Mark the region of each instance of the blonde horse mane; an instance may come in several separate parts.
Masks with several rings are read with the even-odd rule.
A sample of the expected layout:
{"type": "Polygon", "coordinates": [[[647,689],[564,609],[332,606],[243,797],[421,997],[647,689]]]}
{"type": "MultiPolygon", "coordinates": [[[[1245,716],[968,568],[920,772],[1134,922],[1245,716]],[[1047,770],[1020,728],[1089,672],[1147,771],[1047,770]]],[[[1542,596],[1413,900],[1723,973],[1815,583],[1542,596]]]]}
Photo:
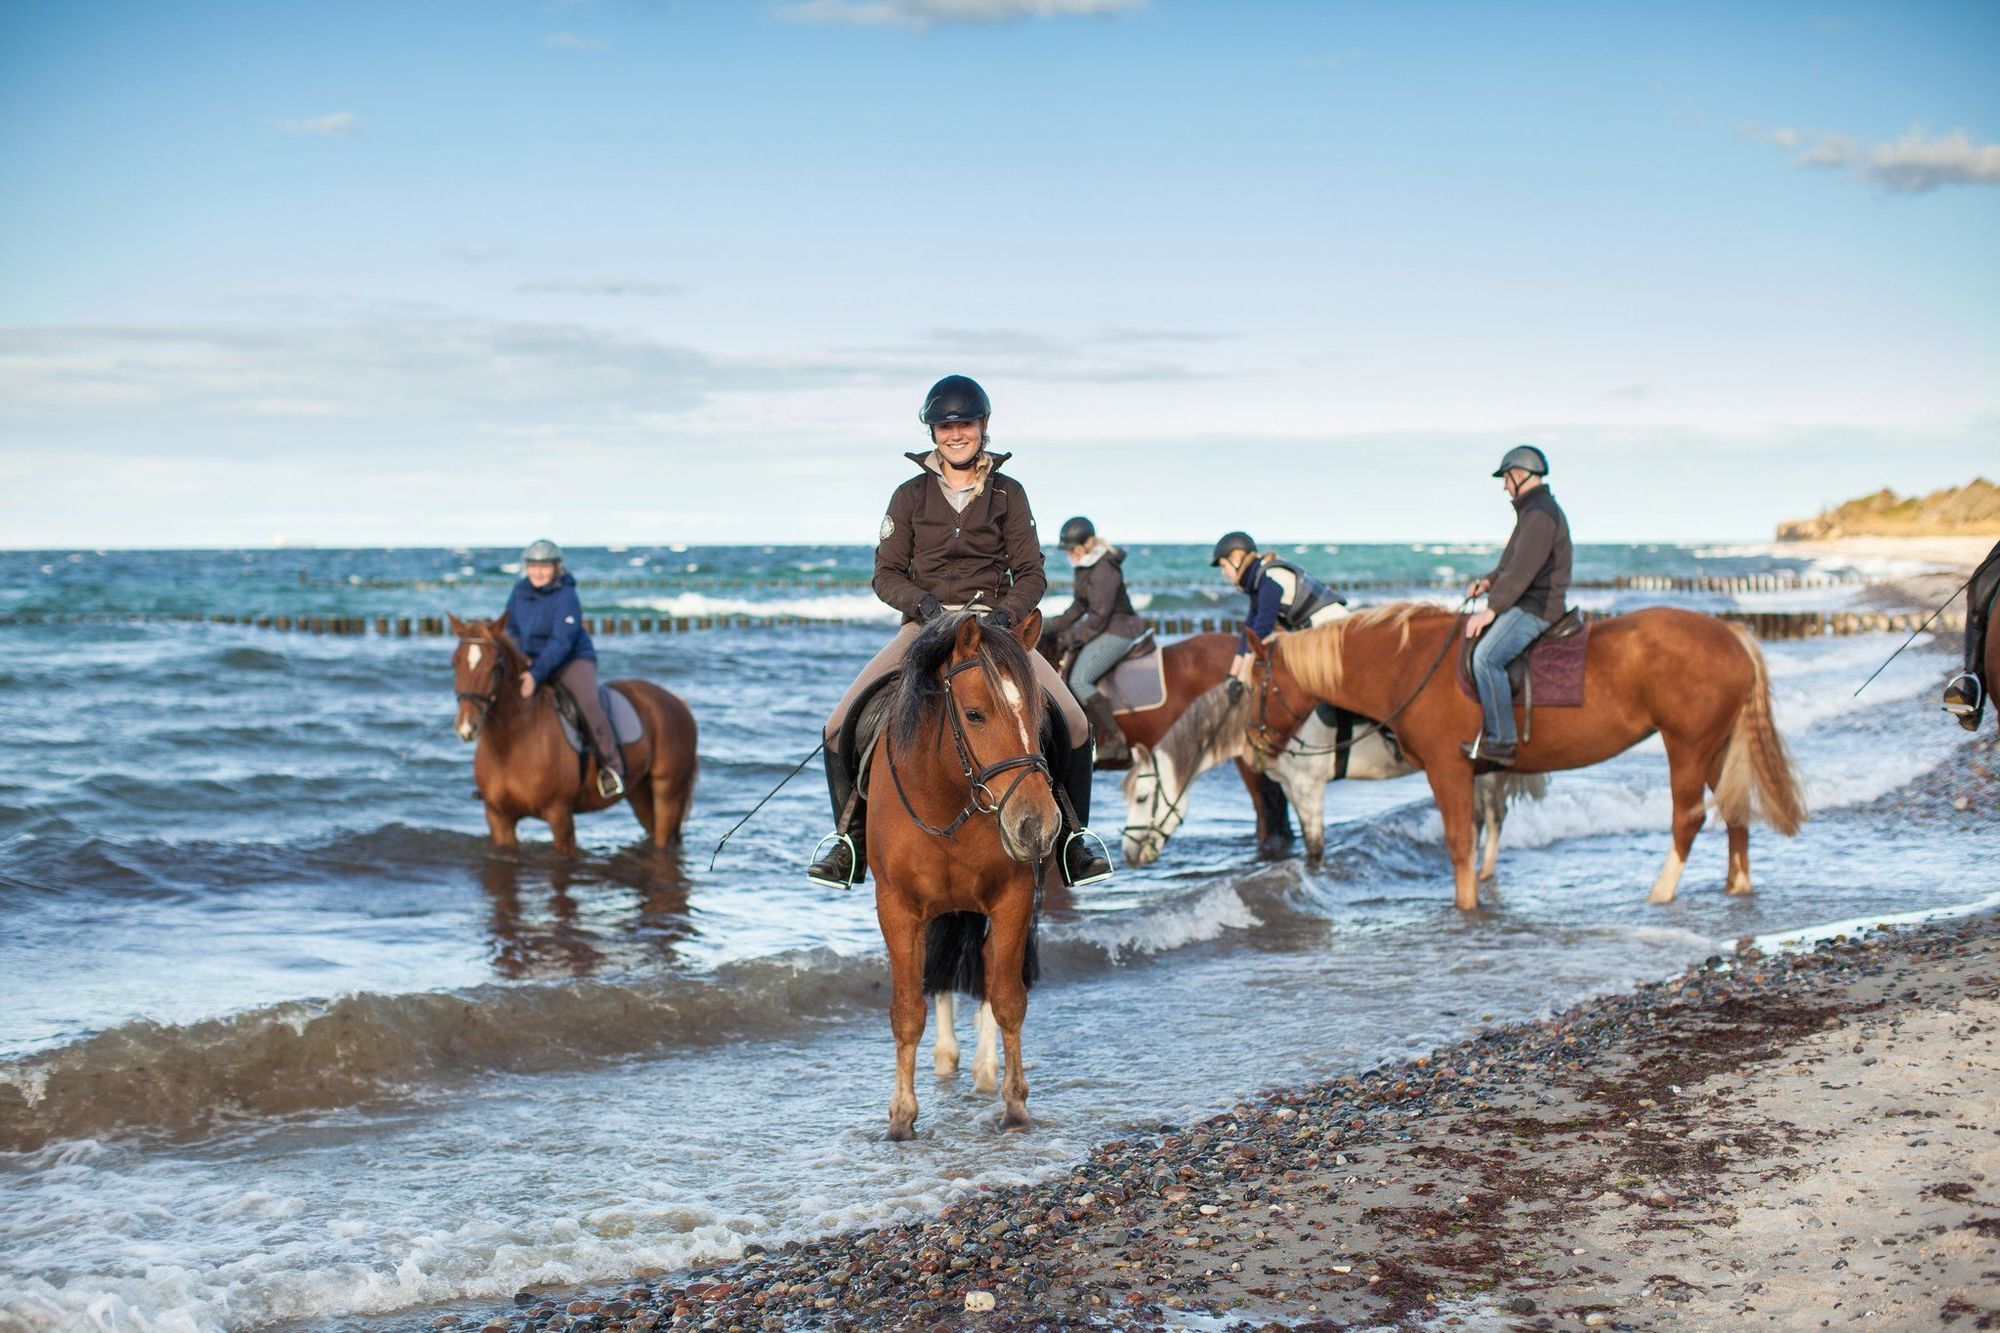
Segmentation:
{"type": "Polygon", "coordinates": [[[1324,699],[1339,688],[1344,674],[1344,637],[1349,631],[1381,628],[1398,630],[1397,651],[1408,649],[1413,623],[1424,618],[1452,616],[1452,612],[1432,604],[1406,601],[1390,603],[1362,610],[1332,623],[1281,636],[1273,650],[1282,652],[1288,668],[1306,690],[1324,699]]]}

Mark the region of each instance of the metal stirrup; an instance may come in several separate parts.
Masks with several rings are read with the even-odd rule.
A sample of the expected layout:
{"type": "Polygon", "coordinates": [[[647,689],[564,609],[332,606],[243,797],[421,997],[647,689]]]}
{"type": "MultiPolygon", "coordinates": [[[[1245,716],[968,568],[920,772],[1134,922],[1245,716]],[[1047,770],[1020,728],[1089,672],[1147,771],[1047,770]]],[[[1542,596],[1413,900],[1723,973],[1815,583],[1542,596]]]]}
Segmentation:
{"type": "Polygon", "coordinates": [[[816,846],[809,867],[809,879],[824,886],[852,890],[860,865],[858,850],[851,836],[844,832],[837,831],[822,838],[816,846]],[[823,858],[823,851],[834,845],[844,845],[848,852],[848,875],[844,882],[827,879],[811,873],[811,867],[818,865],[823,858]]]}
{"type": "Polygon", "coordinates": [[[1061,852],[1061,862],[1066,882],[1073,888],[1086,886],[1109,880],[1112,876],[1108,848],[1101,838],[1086,826],[1070,832],[1064,840],[1061,852]],[[1094,844],[1098,858],[1107,865],[1105,873],[1075,880],[1069,880],[1069,849],[1080,840],[1088,847],[1094,844]]]}
{"type": "Polygon", "coordinates": [[[1942,705],[1942,710],[1955,716],[1970,716],[1981,711],[1985,701],[1985,691],[1979,677],[1969,672],[1961,672],[1949,681],[1945,688],[1947,692],[1964,682],[1968,682],[1971,687],[1971,700],[1967,703],[1947,702],[1942,705]]]}

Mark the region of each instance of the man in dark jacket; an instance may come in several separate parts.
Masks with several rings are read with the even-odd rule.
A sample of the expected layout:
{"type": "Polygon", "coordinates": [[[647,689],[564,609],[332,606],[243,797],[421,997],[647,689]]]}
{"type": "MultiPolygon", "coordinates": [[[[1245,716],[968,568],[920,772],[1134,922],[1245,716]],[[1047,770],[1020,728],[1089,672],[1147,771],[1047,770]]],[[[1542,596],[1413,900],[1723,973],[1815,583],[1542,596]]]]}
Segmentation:
{"type": "MultiPolygon", "coordinates": [[[[1048,586],[1035,522],[1023,487],[999,470],[1010,456],[987,451],[990,400],[976,381],[955,374],[936,383],[919,414],[934,447],[907,455],[921,470],[895,490],[879,527],[873,587],[880,599],[903,614],[902,628],[864,668],[825,722],[825,768],[837,826],[808,870],[808,877],[822,886],[847,888],[864,874],[865,803],[854,798],[853,758],[838,751],[850,711],[884,678],[896,671],[921,626],[947,610],[978,609],[994,627],[1008,629],[1037,608],[1048,586]]],[[[1059,774],[1079,825],[1063,838],[1063,870],[1074,887],[1110,878],[1111,867],[1094,849],[1088,828],[1093,762],[1090,727],[1069,689],[1044,657],[1030,653],[1038,678],[1059,710],[1072,748],[1068,774],[1059,774]]]]}
{"type": "Polygon", "coordinates": [[[1499,768],[1515,762],[1517,737],[1507,666],[1566,611],[1566,595],[1571,576],[1572,550],[1567,520],[1544,481],[1549,471],[1546,455],[1534,445],[1520,445],[1508,451],[1493,475],[1501,480],[1517,511],[1516,525],[1494,570],[1468,587],[1469,597],[1487,596],[1487,608],[1468,619],[1465,633],[1470,638],[1488,630],[1474,651],[1472,672],[1481,703],[1483,723],[1481,736],[1460,746],[1467,757],[1499,768]]]}
{"type": "Polygon", "coordinates": [[[1099,764],[1114,768],[1129,765],[1130,751],[1109,699],[1098,690],[1097,682],[1122,661],[1145,632],[1145,624],[1134,611],[1121,570],[1125,552],[1104,542],[1088,518],[1080,515],[1065,522],[1058,539],[1073,567],[1074,591],[1071,605],[1045,625],[1043,633],[1070,655],[1069,688],[1082,705],[1095,733],[1099,764]]]}

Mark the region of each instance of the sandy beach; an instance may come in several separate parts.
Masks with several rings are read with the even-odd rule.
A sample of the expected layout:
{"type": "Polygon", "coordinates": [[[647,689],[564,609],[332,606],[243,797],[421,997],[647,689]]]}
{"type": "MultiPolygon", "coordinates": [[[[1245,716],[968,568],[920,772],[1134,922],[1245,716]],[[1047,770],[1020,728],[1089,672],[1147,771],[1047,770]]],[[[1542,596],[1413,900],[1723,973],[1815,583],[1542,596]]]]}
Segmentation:
{"type": "Polygon", "coordinates": [[[1894,561],[1907,567],[1901,572],[1881,574],[1869,600],[1884,607],[1934,606],[1948,598],[1995,546],[1994,537],[1887,537],[1859,536],[1779,542],[1774,549],[1808,558],[1839,558],[1865,562],[1894,561]]]}
{"type": "MultiPolygon", "coordinates": [[[[737,1264],[596,1294],[523,1292],[486,1330],[835,1327],[1519,1327],[2000,1327],[2000,914],[1988,912],[1924,925],[1843,933],[1808,950],[1760,952],[1750,940],[1679,977],[1528,1024],[1500,1026],[1411,1062],[1257,1097],[1205,1120],[1101,1145],[1066,1175],[1031,1188],[985,1194],[923,1221],[788,1245],[737,1264]]],[[[1984,740],[1967,742],[1964,765],[1896,798],[1902,813],[1963,837],[2000,816],[1999,752],[1984,740]]]]}

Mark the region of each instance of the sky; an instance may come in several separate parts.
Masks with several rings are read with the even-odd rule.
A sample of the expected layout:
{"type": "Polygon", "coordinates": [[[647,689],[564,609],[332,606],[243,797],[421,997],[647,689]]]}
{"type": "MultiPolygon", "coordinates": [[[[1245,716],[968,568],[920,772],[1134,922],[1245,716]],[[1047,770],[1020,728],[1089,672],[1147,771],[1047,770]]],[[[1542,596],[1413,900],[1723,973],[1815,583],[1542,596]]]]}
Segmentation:
{"type": "Polygon", "coordinates": [[[1232,4],[1174,0],[429,0],[425,3],[66,3],[0,6],[0,547],[725,542],[872,542],[884,503],[926,441],[914,415],[933,379],[971,373],[994,397],[993,436],[1048,528],[1084,512],[1113,540],[1201,541],[1238,526],[1275,540],[1499,540],[1512,517],[1489,472],[1509,444],[1541,443],[1579,541],[1766,540],[1777,522],[1886,485],[1917,492],[2000,470],[2000,4],[1232,4]]]}

